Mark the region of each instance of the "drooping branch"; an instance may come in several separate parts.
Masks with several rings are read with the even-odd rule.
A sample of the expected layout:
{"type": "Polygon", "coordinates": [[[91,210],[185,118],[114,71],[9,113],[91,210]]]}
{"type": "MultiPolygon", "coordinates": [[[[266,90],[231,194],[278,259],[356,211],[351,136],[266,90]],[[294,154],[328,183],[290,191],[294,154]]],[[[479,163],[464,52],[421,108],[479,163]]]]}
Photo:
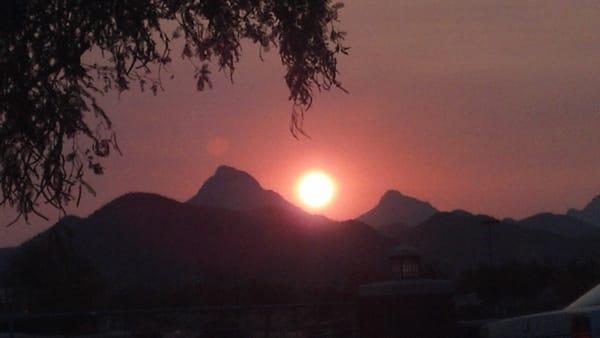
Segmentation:
{"type": "Polygon", "coordinates": [[[171,61],[173,41],[181,38],[183,47],[180,54],[194,65],[197,90],[212,86],[210,80],[211,64],[232,77],[241,55],[241,42],[245,39],[257,44],[262,51],[278,48],[281,60],[286,70],[285,81],[289,89],[292,106],[290,124],[293,136],[301,135],[304,111],[311,107],[314,91],[342,88],[338,76],[337,57],[349,51],[343,44],[345,33],[337,30],[338,11],[343,5],[324,0],[117,0],[92,1],[72,0],[5,0],[0,5],[0,182],[2,194],[0,205],[14,207],[22,217],[35,212],[41,202],[62,210],[72,199],[78,202],[83,188],[94,192],[84,178],[86,173],[103,174],[102,159],[118,149],[109,114],[97,103],[97,96],[113,91],[127,91],[135,83],[143,90],[148,88],[156,95],[162,88],[161,75],[171,61]]]}

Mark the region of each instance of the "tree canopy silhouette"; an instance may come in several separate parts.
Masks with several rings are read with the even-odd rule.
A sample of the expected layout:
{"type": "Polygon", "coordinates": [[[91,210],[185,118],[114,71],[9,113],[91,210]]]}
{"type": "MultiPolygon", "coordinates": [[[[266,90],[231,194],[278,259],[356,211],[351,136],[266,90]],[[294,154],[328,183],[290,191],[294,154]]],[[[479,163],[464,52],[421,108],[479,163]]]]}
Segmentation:
{"type": "Polygon", "coordinates": [[[286,71],[285,81],[289,89],[292,106],[290,129],[295,136],[302,132],[303,112],[311,106],[313,91],[342,87],[338,79],[337,57],[349,50],[343,44],[345,33],[337,29],[338,11],[343,5],[326,0],[109,0],[97,1],[75,0],[5,0],[0,6],[0,182],[2,193],[1,205],[14,207],[22,217],[37,212],[39,203],[47,203],[61,210],[71,201],[80,199],[82,188],[94,191],[84,179],[85,173],[103,174],[102,159],[118,149],[109,116],[98,103],[98,96],[112,91],[123,92],[134,86],[156,93],[162,89],[161,75],[169,72],[165,68],[172,60],[174,41],[180,39],[180,56],[193,64],[198,91],[211,86],[210,67],[215,67],[231,76],[240,57],[242,40],[248,40],[258,45],[261,52],[276,46],[286,71]]]}

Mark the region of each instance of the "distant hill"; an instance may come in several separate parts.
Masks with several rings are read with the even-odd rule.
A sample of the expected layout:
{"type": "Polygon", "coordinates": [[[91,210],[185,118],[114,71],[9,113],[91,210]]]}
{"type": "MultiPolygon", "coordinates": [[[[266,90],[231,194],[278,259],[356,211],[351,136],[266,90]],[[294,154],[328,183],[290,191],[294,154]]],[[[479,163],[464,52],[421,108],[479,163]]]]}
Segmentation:
{"type": "Polygon", "coordinates": [[[580,259],[595,258],[600,256],[600,248],[591,244],[600,237],[587,237],[578,239],[561,236],[547,231],[534,230],[512,223],[504,223],[485,215],[472,215],[457,213],[440,212],[418,226],[407,228],[394,238],[395,243],[414,246],[422,253],[425,259],[439,263],[443,266],[455,272],[482,264],[490,263],[490,249],[492,263],[496,264],[512,261],[535,261],[542,262],[546,261],[562,264],[572,259],[580,259]]]}
{"type": "Polygon", "coordinates": [[[389,233],[395,233],[403,228],[418,225],[433,215],[438,211],[431,204],[403,194],[394,190],[388,190],[381,198],[375,207],[357,218],[359,220],[377,228],[384,227],[384,230],[389,233]]]}
{"type": "Polygon", "coordinates": [[[201,187],[195,196],[187,202],[191,204],[208,207],[214,207],[232,210],[250,210],[267,207],[278,207],[293,210],[299,209],[287,201],[277,193],[271,190],[265,190],[256,179],[249,174],[245,172],[229,166],[219,166],[214,175],[207,180],[201,187]]]}
{"type": "Polygon", "coordinates": [[[516,223],[517,224],[525,228],[532,230],[541,230],[567,237],[583,237],[587,236],[600,235],[600,227],[593,225],[571,216],[546,213],[541,213],[522,220],[516,223]]]}
{"type": "Polygon", "coordinates": [[[582,210],[572,209],[567,212],[567,215],[578,218],[584,221],[595,225],[600,226],[600,194],[587,204],[582,210]]]}
{"type": "Polygon", "coordinates": [[[36,241],[45,236],[68,241],[68,245],[92,263],[114,289],[135,285],[157,285],[197,281],[208,283],[220,283],[236,281],[260,281],[282,283],[293,285],[324,285],[341,284],[356,276],[382,276],[388,272],[387,251],[390,242],[368,226],[359,222],[334,222],[323,217],[304,215],[282,208],[269,207],[250,211],[234,211],[216,208],[200,207],[178,202],[158,195],[143,193],[130,193],[115,199],[85,219],[68,218],[31,240],[36,241]]]}

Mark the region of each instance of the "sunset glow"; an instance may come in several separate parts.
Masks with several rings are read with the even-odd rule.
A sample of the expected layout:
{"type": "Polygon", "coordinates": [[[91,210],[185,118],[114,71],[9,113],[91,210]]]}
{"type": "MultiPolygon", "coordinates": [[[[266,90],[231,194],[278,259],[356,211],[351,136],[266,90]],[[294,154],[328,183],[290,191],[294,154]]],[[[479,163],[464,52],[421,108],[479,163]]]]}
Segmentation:
{"type": "Polygon", "coordinates": [[[330,204],[334,196],[335,190],[335,185],[332,179],[325,173],[318,171],[313,171],[303,176],[299,181],[297,190],[299,199],[308,207],[314,209],[322,208],[330,204]]]}

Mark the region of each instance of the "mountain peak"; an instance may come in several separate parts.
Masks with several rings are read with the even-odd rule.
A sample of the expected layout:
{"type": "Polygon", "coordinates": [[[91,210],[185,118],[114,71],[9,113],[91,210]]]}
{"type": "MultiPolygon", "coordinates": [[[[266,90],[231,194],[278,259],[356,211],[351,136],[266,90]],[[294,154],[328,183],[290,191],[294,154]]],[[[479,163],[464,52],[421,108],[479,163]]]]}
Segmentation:
{"type": "Polygon", "coordinates": [[[405,197],[402,193],[396,190],[387,190],[381,198],[381,200],[391,199],[402,198],[400,197],[405,197]]]}
{"type": "Polygon", "coordinates": [[[429,203],[403,194],[396,190],[387,190],[380,199],[377,205],[372,209],[366,213],[358,217],[359,220],[376,227],[397,223],[401,223],[409,226],[413,226],[422,222],[438,211],[429,203]]]}
{"type": "Polygon", "coordinates": [[[570,209],[567,213],[567,215],[571,216],[592,224],[600,226],[600,194],[591,200],[582,210],[570,209]]]}
{"type": "Polygon", "coordinates": [[[216,170],[214,175],[217,176],[236,176],[243,177],[256,181],[251,175],[246,172],[243,171],[228,165],[220,165],[216,170]]]}
{"type": "Polygon", "coordinates": [[[234,210],[249,210],[267,207],[280,207],[289,208],[293,206],[278,194],[270,190],[265,190],[255,178],[246,172],[230,166],[220,165],[216,170],[213,176],[206,180],[199,190],[197,194],[188,201],[190,204],[234,210]]]}
{"type": "Polygon", "coordinates": [[[400,203],[409,201],[419,203],[425,204],[431,206],[431,204],[425,201],[422,201],[416,198],[403,194],[399,191],[391,189],[385,192],[380,199],[379,203],[386,203],[391,202],[393,203],[402,202],[400,203]]]}

